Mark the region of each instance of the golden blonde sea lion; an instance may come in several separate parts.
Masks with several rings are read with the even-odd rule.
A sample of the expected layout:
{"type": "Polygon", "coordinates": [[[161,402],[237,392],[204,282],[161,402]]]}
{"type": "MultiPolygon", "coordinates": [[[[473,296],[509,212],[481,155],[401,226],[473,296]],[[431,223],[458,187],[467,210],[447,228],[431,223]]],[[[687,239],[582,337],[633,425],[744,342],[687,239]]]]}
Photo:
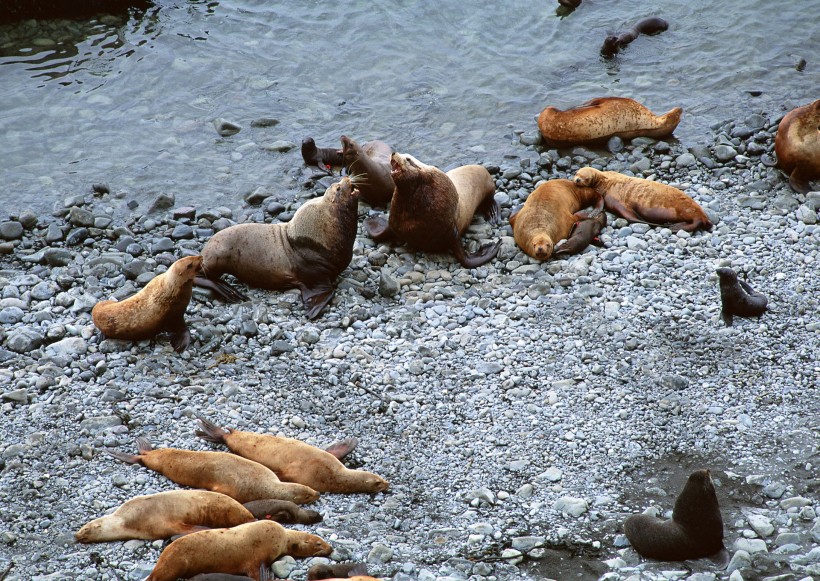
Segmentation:
{"type": "Polygon", "coordinates": [[[820,179],[820,98],[808,105],[791,110],[780,122],[775,139],[775,148],[779,168],[789,175],[789,183],[795,191],[805,194],[811,190],[809,181],[820,179]]]}

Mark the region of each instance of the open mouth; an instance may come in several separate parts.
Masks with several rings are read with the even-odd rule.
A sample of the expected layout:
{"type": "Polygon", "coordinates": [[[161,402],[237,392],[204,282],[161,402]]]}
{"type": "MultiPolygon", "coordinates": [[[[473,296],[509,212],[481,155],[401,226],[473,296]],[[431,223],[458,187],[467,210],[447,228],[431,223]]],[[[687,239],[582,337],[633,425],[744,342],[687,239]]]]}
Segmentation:
{"type": "Polygon", "coordinates": [[[397,160],[397,156],[391,156],[391,177],[394,177],[401,173],[401,164],[397,160]]]}

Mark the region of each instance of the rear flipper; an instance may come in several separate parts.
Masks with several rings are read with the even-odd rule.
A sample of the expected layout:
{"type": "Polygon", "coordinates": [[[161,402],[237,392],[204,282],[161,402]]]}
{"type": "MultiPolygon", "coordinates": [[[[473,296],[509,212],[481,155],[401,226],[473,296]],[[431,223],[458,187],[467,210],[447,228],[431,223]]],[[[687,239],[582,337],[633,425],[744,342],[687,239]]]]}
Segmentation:
{"type": "Polygon", "coordinates": [[[731,327],[733,323],[733,314],[724,310],[721,314],[722,318],[724,322],[726,327],[731,327]]]}
{"type": "Polygon", "coordinates": [[[354,437],[350,437],[333,443],[324,450],[340,460],[352,452],[358,444],[358,439],[354,437]]]}
{"type": "Polygon", "coordinates": [[[804,179],[798,175],[798,170],[796,167],[791,174],[789,178],[789,183],[793,190],[804,195],[808,193],[811,189],[808,181],[804,179]]]}
{"type": "Polygon", "coordinates": [[[454,240],[451,250],[456,259],[466,268],[474,268],[485,264],[495,258],[498,252],[501,242],[500,240],[482,247],[474,253],[467,254],[462,246],[455,227],[453,230],[454,240]]]}
{"type": "Polygon", "coordinates": [[[479,205],[477,212],[481,213],[487,222],[497,225],[501,223],[500,210],[499,206],[493,195],[479,205]]]}
{"type": "Polygon", "coordinates": [[[184,536],[189,534],[206,530],[210,530],[210,527],[207,527],[199,525],[192,525],[181,523],[178,528],[180,531],[178,534],[171,537],[170,540],[173,541],[184,536]]]}
{"type": "Polygon", "coordinates": [[[195,435],[200,438],[213,443],[224,444],[224,437],[231,432],[207,420],[200,416],[197,416],[201,426],[202,430],[195,430],[195,435]]]}
{"type": "Polygon", "coordinates": [[[388,222],[383,215],[374,215],[376,216],[371,216],[364,220],[364,226],[367,233],[375,242],[386,242],[394,240],[395,236],[389,226],[388,222]]]}
{"type": "Polygon", "coordinates": [[[244,302],[251,299],[236,289],[228,283],[220,279],[211,279],[203,277],[195,277],[194,282],[195,286],[208,289],[215,293],[221,299],[229,303],[235,303],[244,302]]]}
{"type": "Polygon", "coordinates": [[[301,294],[306,313],[308,319],[315,319],[326,305],[330,302],[335,292],[335,288],[330,281],[318,283],[311,287],[301,286],[301,294]]]}
{"type": "Polygon", "coordinates": [[[728,565],[730,561],[730,556],[728,552],[724,547],[716,553],[707,557],[707,558],[720,568],[725,569],[728,565]]]}
{"type": "Polygon", "coordinates": [[[131,464],[141,464],[141,459],[139,455],[133,455],[122,452],[109,450],[105,450],[106,453],[115,458],[121,461],[131,464]]]}
{"type": "Polygon", "coordinates": [[[187,349],[190,343],[191,337],[190,332],[186,326],[183,330],[171,333],[170,337],[172,346],[177,353],[181,353],[187,349]]]}

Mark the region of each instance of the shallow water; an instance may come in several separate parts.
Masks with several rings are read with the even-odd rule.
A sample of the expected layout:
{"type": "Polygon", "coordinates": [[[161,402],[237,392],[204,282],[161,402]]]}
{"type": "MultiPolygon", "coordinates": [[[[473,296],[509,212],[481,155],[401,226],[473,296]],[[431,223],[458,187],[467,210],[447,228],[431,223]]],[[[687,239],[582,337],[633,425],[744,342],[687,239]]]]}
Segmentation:
{"type": "Polygon", "coordinates": [[[528,155],[516,132],[536,133],[535,117],[545,105],[570,107],[600,95],[630,96],[660,113],[681,105],[685,112],[675,136],[688,145],[711,142],[710,125],[763,110],[777,113],[820,97],[820,26],[812,15],[820,14],[820,0],[775,3],[758,0],[707,2],[621,0],[617,3],[589,0],[563,19],[556,15],[557,2],[545,1],[476,6],[452,0],[430,3],[346,2],[281,3],[264,0],[160,2],[154,8],[126,17],[28,23],[0,27],[0,125],[5,151],[1,159],[3,214],[28,208],[44,212],[71,194],[90,192],[91,183],[107,182],[113,191],[125,191],[118,210],[129,200],[140,201],[140,212],[159,191],[175,194],[178,205],[239,207],[244,194],[262,185],[283,200],[294,199],[306,177],[298,147],[284,154],[263,149],[277,139],[297,143],[310,134],[320,146],[336,146],[342,133],[363,141],[378,137],[430,164],[444,167],[462,163],[504,164],[504,155],[528,155]],[[670,29],[654,37],[641,36],[610,62],[598,56],[603,38],[651,14],[667,19],[670,29]],[[220,139],[211,123],[220,116],[244,126],[239,134],[220,139]],[[251,120],[273,116],[280,124],[267,128],[250,128],[251,120]],[[801,72],[795,67],[802,58],[808,62],[801,72]]]}

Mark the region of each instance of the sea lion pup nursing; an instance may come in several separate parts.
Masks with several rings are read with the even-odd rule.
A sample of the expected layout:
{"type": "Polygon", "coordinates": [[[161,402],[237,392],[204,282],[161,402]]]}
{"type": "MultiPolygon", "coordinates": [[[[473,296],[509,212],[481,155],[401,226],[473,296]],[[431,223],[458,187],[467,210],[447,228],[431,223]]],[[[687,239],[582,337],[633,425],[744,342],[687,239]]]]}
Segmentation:
{"type": "Polygon", "coordinates": [[[723,543],[723,524],[716,494],[708,469],[694,471],[689,477],[683,490],[675,502],[672,519],[667,521],[644,514],[630,516],[624,523],[625,534],[635,550],[644,557],[665,561],[678,561],[708,557],[715,561],[724,565],[728,562],[728,554],[723,543]]]}
{"type": "Polygon", "coordinates": [[[163,551],[146,581],[175,581],[180,578],[189,578],[201,573],[243,574],[256,581],[260,581],[260,567],[267,567],[282,556],[287,555],[295,557],[328,556],[333,551],[329,544],[318,536],[304,532],[287,529],[272,521],[257,521],[227,529],[213,529],[194,533],[175,540],[163,551]]]}
{"type": "Polygon", "coordinates": [[[201,430],[196,431],[197,436],[211,442],[225,444],[233,452],[258,463],[273,471],[283,481],[303,484],[319,492],[344,493],[376,493],[388,489],[388,482],[376,475],[365,471],[348,469],[333,454],[295,439],[235,430],[230,428],[222,428],[200,417],[201,430]]]}
{"type": "Polygon", "coordinates": [[[682,111],[678,106],[663,115],[656,116],[647,108],[633,99],[617,97],[605,97],[593,99],[579,106],[562,111],[552,106],[545,108],[538,117],[538,125],[541,135],[548,145],[560,147],[585,143],[592,143],[605,141],[614,136],[629,139],[640,136],[658,138],[671,135],[679,123],[682,111]]]}
{"type": "Polygon", "coordinates": [[[499,207],[494,198],[495,184],[487,169],[479,165],[469,165],[456,168],[446,173],[435,167],[422,163],[410,155],[395,153],[391,156],[392,178],[396,186],[392,201],[388,221],[382,216],[372,216],[365,220],[365,228],[370,236],[378,242],[398,240],[425,252],[451,252],[464,267],[473,268],[489,262],[497,255],[500,241],[484,246],[474,253],[467,255],[459,239],[471,223],[476,212],[482,213],[487,220],[497,225],[499,218],[499,207]]]}
{"type": "Polygon", "coordinates": [[[291,220],[284,224],[241,224],[232,226],[218,232],[207,242],[202,252],[204,273],[207,278],[196,277],[195,285],[212,289],[228,301],[247,299],[219,278],[227,273],[254,287],[276,290],[299,288],[308,319],[316,318],[333,296],[335,279],[350,264],[357,230],[358,191],[351,180],[345,176],[339,183],[331,185],[322,197],[308,201],[298,209],[291,220]]]}
{"type": "Polygon", "coordinates": [[[280,499],[302,504],[315,501],[319,496],[316,491],[306,486],[299,484],[281,482],[278,477],[265,466],[233,454],[223,452],[195,451],[171,448],[154,450],[145,438],[137,438],[138,455],[131,455],[114,451],[106,451],[113,457],[131,464],[140,464],[165,476],[180,485],[206,489],[228,495],[241,503],[264,499],[280,499]]]}
{"type": "Polygon", "coordinates": [[[391,174],[391,165],[390,161],[393,150],[387,143],[377,140],[371,141],[360,145],[352,139],[344,135],[340,137],[342,145],[342,153],[344,165],[349,175],[353,176],[358,185],[360,192],[361,199],[373,206],[387,206],[391,201],[395,187],[391,174]]]}
{"type": "Polygon", "coordinates": [[[317,564],[310,567],[307,574],[308,581],[380,581],[368,574],[366,563],[339,563],[337,564],[317,564]]]}
{"type": "Polygon", "coordinates": [[[750,317],[760,317],[767,309],[768,299],[761,293],[757,292],[745,281],[739,280],[735,271],[730,268],[724,267],[716,269],[719,280],[722,307],[721,316],[726,326],[733,326],[733,316],[750,317]]]}
{"type": "Polygon", "coordinates": [[[600,240],[599,235],[602,230],[607,224],[607,219],[606,214],[602,209],[594,211],[588,215],[581,218],[574,223],[565,242],[556,246],[553,256],[559,256],[574,255],[583,252],[590,244],[600,247],[604,247],[604,243],[600,240]]]}
{"type": "Polygon", "coordinates": [[[590,167],[579,169],[574,178],[576,185],[594,188],[603,197],[606,209],[631,222],[640,222],[656,225],[664,225],[674,231],[683,230],[690,232],[700,229],[711,230],[713,224],[702,209],[693,199],[677,188],[657,182],[625,175],[611,171],[602,172],[590,167]]]}
{"type": "Polygon", "coordinates": [[[201,273],[203,260],[202,256],[189,256],[175,261],[166,272],[158,275],[136,294],[122,301],[103,300],[97,303],[92,310],[92,320],[105,337],[113,339],[121,339],[137,341],[150,338],[165,330],[171,334],[171,344],[175,351],[182,352],[187,348],[190,342],[190,333],[184,320],[184,315],[191,298],[194,280],[201,273]]]}
{"type": "Polygon", "coordinates": [[[780,122],[775,139],[775,147],[778,167],[789,175],[789,183],[795,191],[805,194],[810,191],[809,181],[820,179],[820,98],[808,105],[791,110],[780,122]]]}

